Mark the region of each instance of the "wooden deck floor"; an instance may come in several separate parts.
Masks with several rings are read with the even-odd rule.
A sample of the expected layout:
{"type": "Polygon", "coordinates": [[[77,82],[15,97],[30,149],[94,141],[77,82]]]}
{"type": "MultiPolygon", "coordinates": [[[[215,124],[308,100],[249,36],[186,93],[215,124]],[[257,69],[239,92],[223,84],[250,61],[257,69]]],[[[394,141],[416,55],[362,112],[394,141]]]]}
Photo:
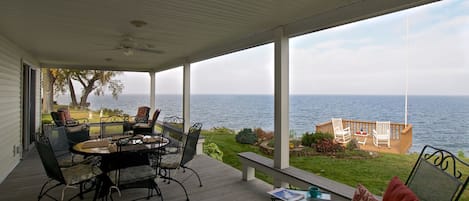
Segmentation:
{"type": "MultiPolygon", "coordinates": [[[[362,150],[375,152],[388,153],[400,154],[400,151],[398,147],[400,147],[400,140],[391,140],[390,145],[391,143],[391,147],[389,148],[385,145],[384,144],[380,144],[378,147],[373,144],[373,137],[370,135],[366,137],[366,142],[365,145],[360,144],[360,149],[362,150]]],[[[356,140],[363,141],[365,138],[365,137],[358,136],[353,135],[352,137],[358,139],[356,140]]]]}
{"type": "MultiPolygon", "coordinates": [[[[174,174],[179,180],[183,182],[187,189],[191,200],[196,201],[217,201],[221,200],[242,201],[271,200],[266,192],[272,189],[271,185],[257,179],[247,182],[242,181],[240,171],[225,164],[212,159],[204,155],[199,155],[191,162],[190,167],[194,168],[200,175],[204,186],[199,188],[197,178],[188,171],[184,173],[181,171],[174,174]]],[[[36,200],[42,184],[47,180],[45,173],[39,158],[37,152],[31,151],[25,158],[14,170],[0,185],[0,201],[8,201],[19,200],[23,201],[36,200]]],[[[185,196],[181,188],[174,182],[168,184],[162,183],[160,179],[157,182],[161,189],[165,201],[176,201],[185,200],[185,196]]],[[[114,194],[114,200],[132,200],[136,197],[140,197],[146,195],[147,189],[129,189],[122,191],[122,197],[118,197],[117,193],[114,194]]],[[[73,189],[67,189],[65,197],[69,197],[79,191],[73,189]]],[[[92,192],[85,195],[85,201],[92,200],[92,192]]],[[[53,193],[59,199],[61,188],[54,190],[53,193]]],[[[160,200],[160,197],[154,197],[149,200],[160,200]]],[[[41,200],[51,200],[48,197],[41,200]]],[[[81,200],[77,198],[73,200],[81,200]]]]}

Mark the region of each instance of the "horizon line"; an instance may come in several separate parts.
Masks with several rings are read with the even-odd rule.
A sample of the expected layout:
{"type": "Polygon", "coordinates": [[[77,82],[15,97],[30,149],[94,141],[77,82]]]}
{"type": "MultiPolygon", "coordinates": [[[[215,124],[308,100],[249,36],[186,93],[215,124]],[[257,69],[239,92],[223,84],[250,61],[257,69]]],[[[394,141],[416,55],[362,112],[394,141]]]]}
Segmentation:
{"type": "MultiPolygon", "coordinates": [[[[312,95],[329,96],[405,96],[405,94],[339,94],[341,93],[333,94],[326,94],[314,93],[308,94],[299,93],[295,94],[288,94],[291,96],[308,96],[312,95]]],[[[232,94],[224,93],[194,93],[190,95],[240,95],[247,96],[251,95],[256,96],[260,95],[265,96],[274,96],[274,94],[260,93],[256,94],[252,93],[230,93],[232,94]]],[[[408,94],[408,96],[469,96],[469,94],[408,94]]],[[[149,93],[124,93],[122,94],[118,94],[121,95],[149,95],[149,93]]],[[[156,96],[161,95],[184,95],[181,93],[162,93],[160,94],[156,93],[156,96]]],[[[59,96],[68,96],[71,94],[59,94],[59,96]]],[[[105,95],[100,95],[103,96],[113,96],[109,94],[103,94],[105,95]]],[[[89,95],[91,96],[95,96],[97,95],[91,94],[89,95]]],[[[79,94],[76,95],[79,96],[79,94]]]]}

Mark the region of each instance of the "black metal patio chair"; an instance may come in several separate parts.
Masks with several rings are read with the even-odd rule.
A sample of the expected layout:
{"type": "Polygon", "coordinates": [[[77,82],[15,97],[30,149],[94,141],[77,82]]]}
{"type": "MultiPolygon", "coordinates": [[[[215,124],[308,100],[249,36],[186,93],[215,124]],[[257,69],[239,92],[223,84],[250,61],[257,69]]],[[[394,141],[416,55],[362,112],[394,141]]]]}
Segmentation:
{"type": "Polygon", "coordinates": [[[65,185],[62,191],[60,200],[64,200],[65,194],[65,190],[68,188],[77,188],[76,185],[79,185],[80,192],[76,195],[71,198],[72,199],[77,196],[83,197],[83,193],[89,192],[92,188],[84,189],[84,183],[90,181],[103,172],[98,167],[91,164],[84,164],[82,163],[65,168],[60,167],[51,145],[48,138],[43,135],[37,136],[36,147],[40,157],[42,163],[49,180],[45,182],[41,188],[40,192],[38,196],[38,200],[40,200],[45,196],[46,196],[54,200],[59,200],[47,193],[50,192],[49,191],[61,185],[65,185]],[[56,184],[46,189],[46,186],[53,181],[57,182],[56,184]]]}
{"type": "Polygon", "coordinates": [[[193,169],[187,166],[187,163],[191,161],[194,157],[196,153],[196,148],[199,137],[201,132],[202,124],[200,123],[196,123],[189,128],[189,133],[185,137],[185,141],[183,151],[175,154],[170,154],[162,155],[159,164],[159,174],[163,179],[167,179],[169,183],[169,181],[174,181],[180,185],[183,189],[185,193],[187,201],[189,198],[187,191],[182,182],[175,179],[171,176],[171,171],[176,169],[181,168],[185,171],[187,169],[191,170],[197,177],[199,182],[200,187],[202,187],[202,183],[200,177],[197,172],[193,169]]]}
{"type": "Polygon", "coordinates": [[[138,145],[129,145],[128,139],[120,139],[117,143],[117,152],[105,158],[108,165],[106,169],[108,175],[112,183],[109,190],[109,196],[113,201],[112,194],[113,190],[117,191],[120,197],[121,195],[121,190],[132,188],[147,188],[148,190],[147,196],[143,198],[149,199],[149,198],[154,196],[153,191],[154,189],[159,197],[163,200],[162,194],[155,180],[157,176],[157,171],[151,167],[148,156],[149,152],[135,151],[122,151],[127,146],[140,146],[138,145]]]}
{"type": "Polygon", "coordinates": [[[418,196],[420,200],[431,201],[454,201],[459,200],[462,194],[466,188],[469,180],[469,164],[459,158],[453,154],[451,152],[428,145],[426,145],[422,150],[417,161],[412,170],[405,184],[418,196]]]}

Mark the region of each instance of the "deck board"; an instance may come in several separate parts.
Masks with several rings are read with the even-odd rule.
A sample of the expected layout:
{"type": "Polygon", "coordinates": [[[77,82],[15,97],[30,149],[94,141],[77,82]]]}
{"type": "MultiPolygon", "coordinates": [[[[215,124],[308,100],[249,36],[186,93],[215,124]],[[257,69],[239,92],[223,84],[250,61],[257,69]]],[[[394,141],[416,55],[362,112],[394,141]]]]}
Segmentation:
{"type": "MultiPolygon", "coordinates": [[[[401,143],[400,140],[391,140],[390,145],[391,143],[391,147],[389,149],[386,145],[382,144],[378,145],[380,146],[375,146],[373,143],[373,137],[370,135],[366,137],[367,139],[365,145],[360,144],[360,149],[366,151],[376,152],[387,153],[400,154],[400,149],[399,151],[400,143],[401,143]]],[[[363,141],[365,139],[362,137],[358,137],[354,135],[353,138],[355,138],[359,140],[359,141],[363,141]]]]}
{"type": "MultiPolygon", "coordinates": [[[[188,165],[197,171],[201,176],[203,187],[199,187],[197,179],[190,171],[183,172],[181,171],[175,172],[174,176],[184,183],[188,191],[191,200],[217,201],[222,200],[242,201],[271,200],[266,192],[272,189],[271,185],[257,179],[247,182],[242,180],[240,171],[232,167],[203,155],[199,155],[188,165]]],[[[37,196],[42,185],[47,179],[37,152],[33,151],[26,155],[26,156],[14,170],[0,185],[0,201],[21,200],[37,200],[37,196]]],[[[165,184],[160,180],[156,180],[163,193],[164,200],[167,201],[185,200],[185,196],[180,186],[173,182],[170,184],[165,184]]],[[[118,197],[117,193],[113,195],[114,200],[132,200],[136,197],[141,197],[147,194],[147,189],[129,189],[122,191],[122,197],[118,197]]],[[[69,188],[66,192],[66,198],[79,191],[69,188]]],[[[93,193],[89,193],[85,195],[85,201],[92,200],[93,193]]],[[[59,199],[61,189],[57,189],[52,192],[59,199]]],[[[149,200],[160,200],[160,197],[154,197],[149,200]]],[[[51,200],[46,197],[41,200],[51,200]]],[[[73,200],[81,200],[77,198],[73,200]]]]}

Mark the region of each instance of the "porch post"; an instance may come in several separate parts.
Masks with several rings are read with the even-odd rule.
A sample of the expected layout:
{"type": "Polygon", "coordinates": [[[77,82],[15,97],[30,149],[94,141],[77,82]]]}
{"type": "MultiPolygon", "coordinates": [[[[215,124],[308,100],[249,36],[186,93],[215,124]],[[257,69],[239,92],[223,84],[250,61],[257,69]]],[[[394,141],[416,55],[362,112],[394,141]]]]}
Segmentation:
{"type": "Polygon", "coordinates": [[[150,76],[150,102],[151,114],[156,110],[156,106],[155,101],[156,103],[155,86],[155,72],[149,72],[150,76]]]}
{"type": "Polygon", "coordinates": [[[183,112],[184,128],[184,132],[188,132],[191,125],[190,124],[190,64],[189,62],[185,62],[183,66],[183,112]]]}
{"type": "MultiPolygon", "coordinates": [[[[275,140],[274,159],[274,167],[276,168],[283,169],[289,167],[289,41],[288,37],[284,35],[284,31],[283,27],[278,27],[275,32],[275,38],[274,42],[275,48],[275,68],[274,75],[275,79],[274,102],[274,136],[275,140]]],[[[278,187],[287,185],[274,177],[274,186],[278,187]]]]}

